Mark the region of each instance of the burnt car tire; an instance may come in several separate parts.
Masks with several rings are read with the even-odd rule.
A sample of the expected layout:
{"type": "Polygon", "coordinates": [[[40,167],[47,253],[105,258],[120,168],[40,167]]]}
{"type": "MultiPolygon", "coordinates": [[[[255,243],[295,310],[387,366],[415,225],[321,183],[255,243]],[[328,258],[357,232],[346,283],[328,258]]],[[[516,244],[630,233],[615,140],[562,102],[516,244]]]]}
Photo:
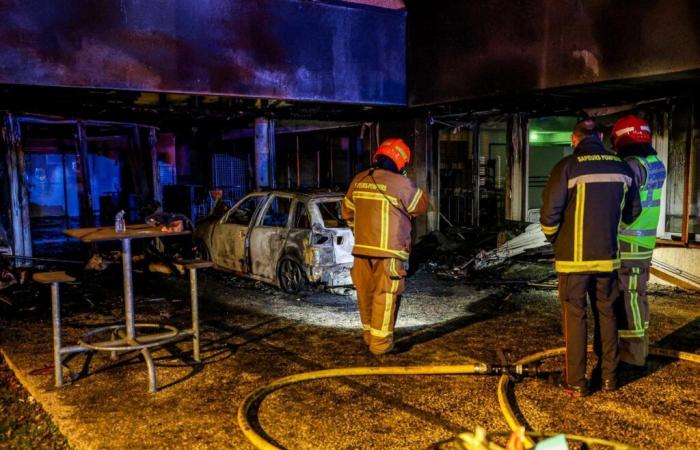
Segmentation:
{"type": "Polygon", "coordinates": [[[200,240],[194,242],[193,250],[195,259],[199,259],[209,261],[211,260],[210,253],[207,246],[204,241],[200,240]]]}
{"type": "Polygon", "coordinates": [[[278,281],[281,289],[285,292],[291,294],[296,294],[303,290],[307,283],[306,277],[302,268],[297,262],[289,258],[283,258],[280,262],[278,268],[278,281]]]}

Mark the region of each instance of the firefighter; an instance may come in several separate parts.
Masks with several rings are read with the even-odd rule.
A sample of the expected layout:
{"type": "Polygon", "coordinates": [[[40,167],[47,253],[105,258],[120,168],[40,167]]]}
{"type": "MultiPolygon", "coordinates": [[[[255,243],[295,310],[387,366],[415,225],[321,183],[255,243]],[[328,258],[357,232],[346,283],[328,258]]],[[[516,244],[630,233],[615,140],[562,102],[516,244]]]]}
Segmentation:
{"type": "Polygon", "coordinates": [[[618,273],[621,294],[616,306],[620,354],[620,361],[637,366],[645,366],[648,353],[649,340],[647,331],[649,324],[649,309],[647,297],[647,285],[653,250],[656,244],[656,232],[660,214],[662,189],[666,176],[666,169],[651,144],[651,132],[648,122],[631,114],[619,119],[612,129],[611,138],[614,150],[630,166],[639,189],[642,211],[640,216],[626,228],[620,232],[619,241],[621,256],[621,268],[618,273]]]}
{"type": "Polygon", "coordinates": [[[411,244],[412,219],[425,213],[428,206],[427,196],[405,173],[405,169],[411,158],[411,151],[401,139],[387,139],[379,146],[372,159],[372,167],[356,175],[352,181],[342,203],[342,215],[354,232],[355,244],[353,249],[354,263],[351,274],[357,293],[364,340],[372,354],[379,355],[390,352],[393,347],[393,334],[400,295],[404,291],[406,274],[404,263],[408,260],[411,244]]]}
{"type": "Polygon", "coordinates": [[[555,267],[559,280],[559,296],[562,304],[563,328],[566,348],[564,372],[554,378],[555,384],[574,397],[587,396],[590,391],[585,377],[586,365],[587,330],[586,324],[587,296],[589,296],[595,324],[600,333],[600,342],[594,346],[600,368],[601,388],[606,391],[617,389],[616,373],[618,358],[617,328],[613,304],[617,297],[617,271],[620,267],[617,236],[621,222],[631,223],[639,213],[639,198],[631,169],[618,157],[606,151],[602,143],[602,135],[591,118],[578,122],[570,138],[575,152],[560,161],[553,169],[543,194],[543,206],[541,210],[541,227],[548,240],[553,243],[555,255],[555,267]]]}

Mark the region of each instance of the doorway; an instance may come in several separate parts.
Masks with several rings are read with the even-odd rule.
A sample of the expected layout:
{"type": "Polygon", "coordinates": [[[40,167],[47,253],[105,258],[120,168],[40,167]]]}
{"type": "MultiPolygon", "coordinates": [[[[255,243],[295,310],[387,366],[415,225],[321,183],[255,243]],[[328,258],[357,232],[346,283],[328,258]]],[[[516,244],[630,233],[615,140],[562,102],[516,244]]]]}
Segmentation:
{"type": "Polygon", "coordinates": [[[562,158],[573,153],[571,146],[571,133],[578,120],[575,116],[550,116],[530,119],[528,123],[528,153],[526,211],[526,222],[539,223],[543,192],[553,168],[562,158]]]}

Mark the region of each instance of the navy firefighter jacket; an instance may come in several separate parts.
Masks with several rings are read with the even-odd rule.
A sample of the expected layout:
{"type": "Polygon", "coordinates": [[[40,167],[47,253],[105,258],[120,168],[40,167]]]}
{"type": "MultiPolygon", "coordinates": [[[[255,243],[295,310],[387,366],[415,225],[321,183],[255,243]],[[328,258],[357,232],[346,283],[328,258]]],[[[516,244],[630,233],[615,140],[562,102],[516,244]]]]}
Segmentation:
{"type": "Polygon", "coordinates": [[[560,273],[583,273],[610,272],[620,268],[620,258],[618,248],[618,232],[620,228],[632,223],[641,212],[639,194],[632,171],[624,161],[607,151],[598,137],[590,136],[580,141],[573,154],[562,159],[553,169],[543,194],[543,206],[541,210],[541,226],[548,240],[553,243],[555,254],[555,270],[560,273]]]}

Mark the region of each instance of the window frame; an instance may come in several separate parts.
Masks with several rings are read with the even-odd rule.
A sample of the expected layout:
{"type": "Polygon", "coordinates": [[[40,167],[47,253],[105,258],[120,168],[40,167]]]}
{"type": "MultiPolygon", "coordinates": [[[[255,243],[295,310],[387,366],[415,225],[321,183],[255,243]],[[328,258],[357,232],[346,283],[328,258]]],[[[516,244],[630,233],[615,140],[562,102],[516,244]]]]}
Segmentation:
{"type": "Polygon", "coordinates": [[[247,226],[249,227],[254,224],[257,220],[258,213],[261,206],[267,203],[266,197],[269,195],[265,193],[252,193],[245,196],[241,199],[226,212],[221,218],[219,223],[223,225],[227,224],[230,225],[236,225],[247,226]],[[251,219],[247,225],[235,223],[231,223],[228,221],[230,216],[244,203],[254,197],[259,197],[262,199],[260,203],[253,212],[251,219]]]}
{"type": "Polygon", "coordinates": [[[292,215],[290,224],[290,228],[296,230],[312,230],[313,222],[312,216],[308,204],[304,200],[300,199],[296,199],[293,204],[292,209],[292,215]],[[307,228],[297,227],[297,210],[300,204],[303,206],[306,217],[307,217],[309,226],[307,228]]]}
{"type": "Polygon", "coordinates": [[[668,247],[700,248],[700,241],[691,240],[690,228],[691,200],[690,186],[692,181],[691,176],[699,162],[697,156],[693,159],[693,152],[698,150],[694,147],[694,129],[696,125],[694,115],[694,105],[690,105],[689,119],[687,124],[683,163],[683,203],[681,233],[666,231],[666,218],[668,207],[667,197],[668,175],[671,169],[668,163],[672,137],[668,126],[677,103],[663,113],[660,125],[655,127],[653,139],[660,139],[663,145],[656,146],[659,158],[665,165],[667,172],[667,178],[663,188],[661,213],[657,233],[657,245],[668,247]],[[662,134],[657,136],[658,130],[662,130],[662,134]],[[673,237],[680,237],[680,239],[673,239],[673,237]]]}
{"type": "Polygon", "coordinates": [[[291,219],[294,209],[293,210],[294,202],[294,197],[295,196],[281,193],[271,193],[268,198],[260,208],[259,206],[259,213],[256,222],[255,226],[267,228],[290,228],[291,224],[291,219]],[[284,198],[290,201],[289,211],[287,215],[287,220],[285,226],[266,225],[263,224],[265,217],[275,198],[284,198]]]}

